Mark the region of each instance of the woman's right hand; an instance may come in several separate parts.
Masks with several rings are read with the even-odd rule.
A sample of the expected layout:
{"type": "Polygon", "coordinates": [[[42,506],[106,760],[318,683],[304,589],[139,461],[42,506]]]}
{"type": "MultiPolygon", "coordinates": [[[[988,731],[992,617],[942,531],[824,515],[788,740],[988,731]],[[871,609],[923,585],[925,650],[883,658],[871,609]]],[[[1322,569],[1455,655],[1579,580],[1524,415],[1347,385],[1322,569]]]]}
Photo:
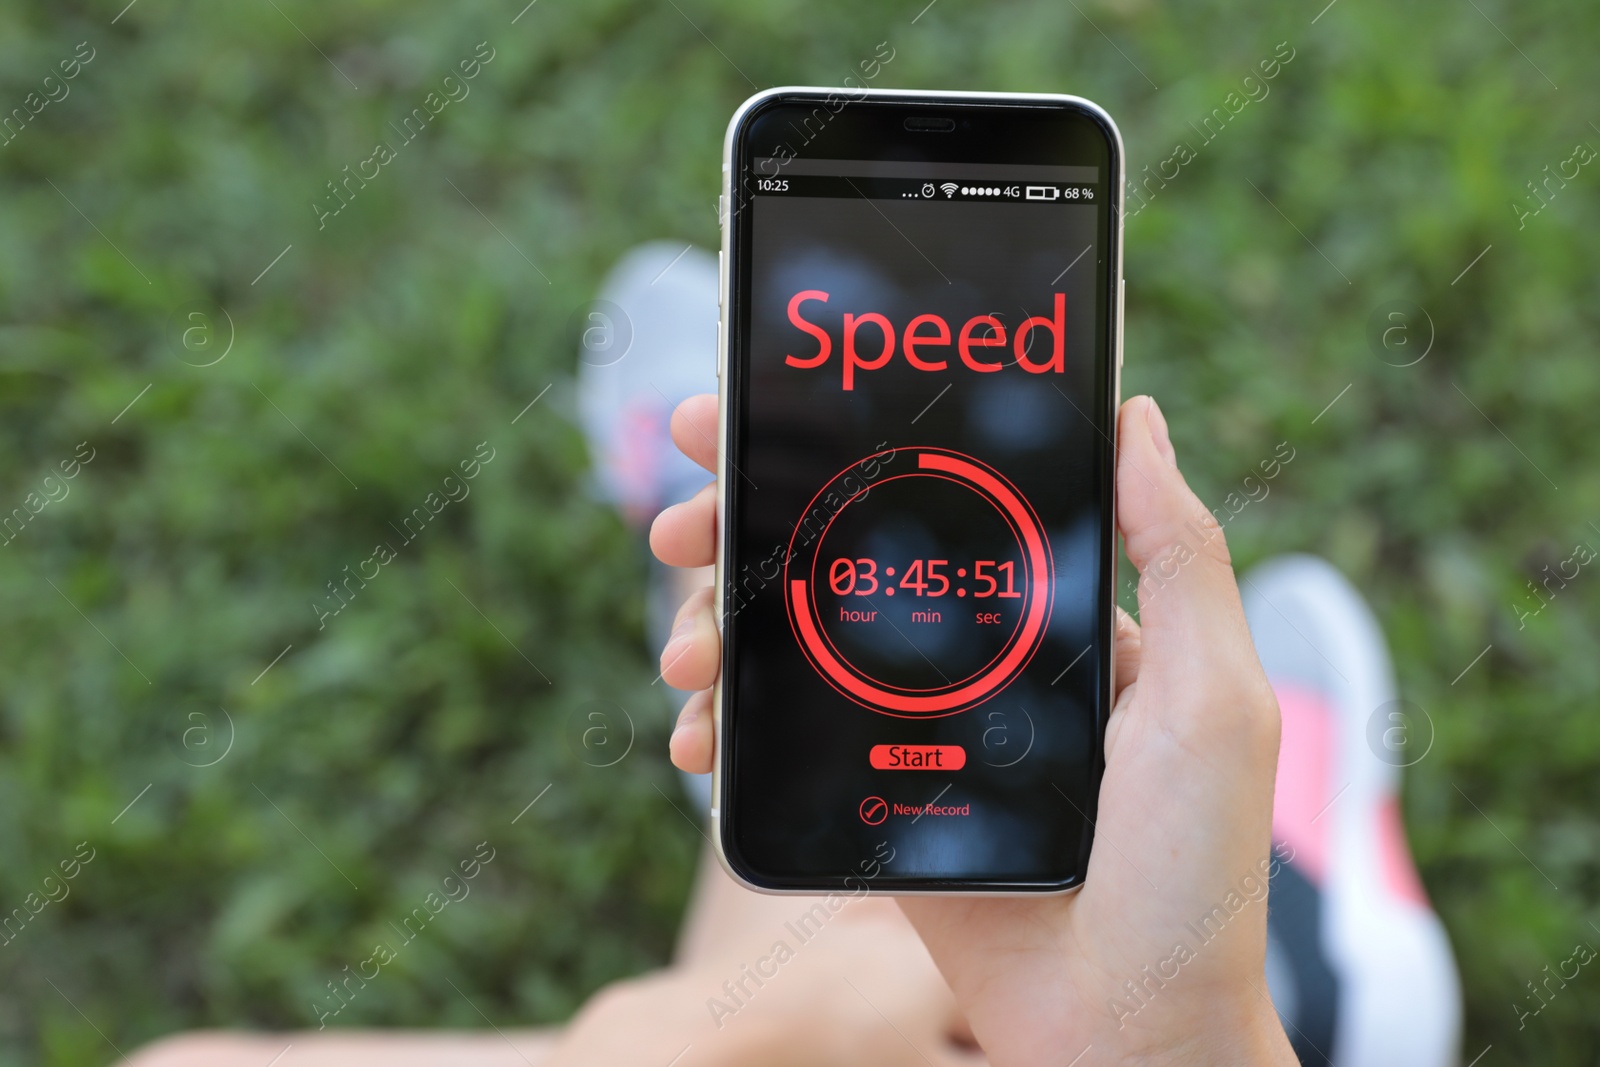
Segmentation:
{"type": "MultiPolygon", "coordinates": [[[[1115,650],[1118,693],[1108,724],[1098,823],[1085,885],[1075,894],[1031,898],[916,897],[900,903],[940,967],[992,1063],[1020,1067],[1069,1062],[1093,1048],[1089,1064],[1297,1064],[1265,988],[1266,878],[1279,730],[1278,708],[1252,644],[1221,529],[1179,473],[1165,420],[1152,399],[1138,396],[1123,404],[1117,424],[1117,521],[1128,557],[1140,574],[1141,624],[1119,612],[1115,650]],[[1216,936],[1196,937],[1194,923],[1215,926],[1216,936]]],[[[673,762],[690,772],[709,771],[714,744],[709,689],[718,675],[721,647],[709,589],[687,601],[661,659],[667,684],[699,692],[686,703],[670,743],[673,762]]],[[[661,513],[651,530],[651,545],[662,562],[688,568],[713,561],[716,541],[714,487],[661,513]]],[[[688,399],[673,415],[673,436],[686,455],[714,471],[717,410],[714,396],[688,399]]]]}

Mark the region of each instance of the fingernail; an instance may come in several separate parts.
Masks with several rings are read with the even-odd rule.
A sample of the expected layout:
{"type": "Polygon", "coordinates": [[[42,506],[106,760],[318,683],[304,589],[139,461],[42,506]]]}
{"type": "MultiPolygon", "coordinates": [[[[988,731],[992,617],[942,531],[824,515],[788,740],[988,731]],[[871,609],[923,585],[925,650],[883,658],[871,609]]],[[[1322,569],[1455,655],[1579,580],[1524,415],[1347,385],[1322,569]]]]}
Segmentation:
{"type": "Polygon", "coordinates": [[[669,645],[689,634],[695,623],[695,616],[691,613],[685,615],[677,621],[669,636],[668,645],[669,645]]]}
{"type": "Polygon", "coordinates": [[[1170,439],[1169,430],[1164,415],[1154,397],[1150,397],[1147,409],[1147,419],[1152,438],[1158,451],[1172,467],[1177,468],[1175,451],[1170,439]]]}

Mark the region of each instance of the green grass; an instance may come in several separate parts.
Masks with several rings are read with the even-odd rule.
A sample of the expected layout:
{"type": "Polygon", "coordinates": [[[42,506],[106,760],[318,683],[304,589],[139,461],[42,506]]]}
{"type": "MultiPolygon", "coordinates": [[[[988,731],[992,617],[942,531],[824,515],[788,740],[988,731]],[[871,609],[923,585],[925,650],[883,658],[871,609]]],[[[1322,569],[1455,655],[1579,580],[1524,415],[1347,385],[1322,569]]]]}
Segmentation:
{"type": "Polygon", "coordinates": [[[642,637],[642,547],[586,491],[587,454],[570,421],[574,313],[623,249],[651,237],[714,244],[717,166],[726,117],[756,85],[838,83],[889,42],[879,86],[1079,92],[1104,104],[1122,124],[1135,174],[1189,142],[1196,154],[1128,225],[1127,391],[1160,395],[1186,472],[1214,504],[1286,440],[1297,457],[1227,529],[1241,565],[1289,549],[1329,556],[1373,599],[1393,645],[1405,695],[1432,716],[1436,746],[1406,777],[1405,816],[1430,894],[1449,926],[1466,984],[1469,1058],[1491,1043],[1490,1063],[1585,1063],[1600,1039],[1587,972],[1518,1031],[1523,984],[1600,934],[1596,616],[1600,579],[1589,566],[1523,627],[1528,582],[1600,536],[1600,470],[1590,441],[1600,396],[1595,162],[1520,227],[1511,203],[1583,143],[1596,147],[1592,4],[1338,5],[1205,5],[1002,3],[911,3],[587,2],[495,3],[201,4],[117,1],[0,7],[0,114],[11,113],[85,40],[95,57],[0,150],[0,512],[19,506],[85,441],[95,457],[0,552],[0,910],[19,906],[86,840],[95,857],[0,953],[0,1063],[100,1064],[114,1057],[85,1015],[122,1048],[188,1026],[314,1027],[314,1003],[486,839],[496,858],[338,1017],[338,1024],[481,1026],[451,982],[500,1024],[560,1021],[598,985],[666,959],[700,838],[667,801],[676,785],[662,754],[670,710],[642,637]],[[323,230],[312,204],[486,40],[495,57],[323,230]],[[1437,336],[1422,363],[1391,367],[1368,347],[1368,317],[1393,299],[1423,305],[1437,336]],[[410,545],[391,530],[483,441],[495,457],[410,545]],[[1206,145],[1193,130],[1282,41],[1295,58],[1206,145]],[[396,556],[324,629],[312,604],[386,539],[396,556]],[[636,743],[616,767],[585,766],[580,737],[598,706],[636,743]],[[212,367],[180,342],[197,322],[233,347],[212,367]]]}

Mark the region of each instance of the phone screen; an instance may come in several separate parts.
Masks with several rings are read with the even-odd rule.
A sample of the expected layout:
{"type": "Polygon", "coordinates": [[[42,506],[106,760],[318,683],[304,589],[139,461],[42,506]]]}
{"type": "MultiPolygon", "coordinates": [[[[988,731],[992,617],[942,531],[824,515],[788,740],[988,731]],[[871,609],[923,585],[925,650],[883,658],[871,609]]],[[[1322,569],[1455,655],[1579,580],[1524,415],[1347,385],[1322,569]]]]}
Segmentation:
{"type": "Polygon", "coordinates": [[[870,870],[878,887],[1061,888],[1081,880],[1092,830],[1110,685],[1111,497],[1116,308],[1115,141],[1077,110],[853,103],[835,113],[803,102],[776,106],[747,124],[735,154],[732,289],[723,618],[727,643],[720,798],[724,853],[748,881],[777,888],[823,888],[870,870]],[[948,129],[908,128],[905,118],[925,115],[948,129]]]}

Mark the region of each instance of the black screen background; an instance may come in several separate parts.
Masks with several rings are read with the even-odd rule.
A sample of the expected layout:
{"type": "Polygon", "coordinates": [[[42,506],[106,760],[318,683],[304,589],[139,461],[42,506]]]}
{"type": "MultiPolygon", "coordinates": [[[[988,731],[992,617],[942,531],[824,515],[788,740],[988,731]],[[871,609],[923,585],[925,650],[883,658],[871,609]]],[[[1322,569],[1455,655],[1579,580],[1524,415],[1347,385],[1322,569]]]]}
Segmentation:
{"type": "MultiPolygon", "coordinates": [[[[1108,452],[1107,205],[754,196],[742,206],[750,232],[746,293],[732,384],[737,393],[726,476],[733,483],[723,618],[731,652],[725,683],[724,847],[734,867],[758,885],[827,887],[894,849],[876,884],[914,886],[943,880],[1048,887],[1080,877],[1095,801],[1106,670],[1108,452]],[[798,646],[785,607],[781,566],[795,529],[819,488],[873,452],[937,445],[973,455],[1002,473],[1034,507],[1050,537],[1056,587],[1049,623],[1038,651],[1020,675],[980,706],[942,718],[913,719],[885,716],[851,701],[819,676],[798,646]],[[962,365],[953,337],[972,315],[993,314],[1007,325],[1007,345],[978,355],[1012,364],[1011,333],[1029,315],[1050,315],[1054,292],[1066,294],[1065,373],[1032,374],[1015,365],[984,375],[962,365]],[[858,372],[853,391],[843,391],[840,318],[845,311],[883,313],[901,332],[915,314],[938,313],[951,324],[952,344],[923,348],[923,358],[948,360],[944,372],[920,372],[906,362],[901,338],[888,368],[858,372]],[[952,772],[876,771],[866,761],[871,745],[959,744],[968,752],[966,768],[952,772]],[[788,322],[788,298],[801,289],[826,290],[831,300],[805,304],[803,314],[833,336],[834,354],[820,369],[790,368],[783,356],[812,357],[817,343],[788,322]],[[863,823],[857,807],[869,794],[905,804],[971,805],[969,816],[890,817],[880,826],[863,823]]],[[[934,664],[976,602],[945,596],[946,625],[923,629],[914,641],[934,664]]],[[[859,334],[864,355],[877,354],[880,334],[868,325],[859,334]]],[[[1035,359],[1046,357],[1048,337],[1034,334],[1035,359]]]]}

